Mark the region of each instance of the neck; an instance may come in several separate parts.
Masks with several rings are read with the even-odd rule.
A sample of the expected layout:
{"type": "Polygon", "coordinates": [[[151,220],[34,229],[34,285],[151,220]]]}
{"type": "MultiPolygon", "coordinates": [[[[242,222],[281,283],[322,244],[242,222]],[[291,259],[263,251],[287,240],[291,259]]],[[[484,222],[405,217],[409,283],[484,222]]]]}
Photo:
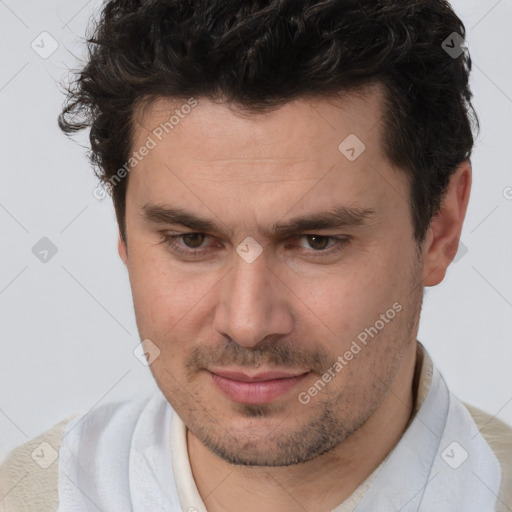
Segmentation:
{"type": "Polygon", "coordinates": [[[421,360],[416,358],[416,343],[403,360],[402,373],[395,381],[378,408],[362,427],[332,450],[305,463],[283,467],[251,467],[231,465],[211,452],[187,428],[187,440],[190,465],[199,493],[209,512],[236,512],[243,503],[244,512],[256,512],[263,508],[269,512],[286,510],[291,511],[317,510],[330,511],[348,498],[380,464],[393,449],[407,427],[413,410],[421,360]]]}

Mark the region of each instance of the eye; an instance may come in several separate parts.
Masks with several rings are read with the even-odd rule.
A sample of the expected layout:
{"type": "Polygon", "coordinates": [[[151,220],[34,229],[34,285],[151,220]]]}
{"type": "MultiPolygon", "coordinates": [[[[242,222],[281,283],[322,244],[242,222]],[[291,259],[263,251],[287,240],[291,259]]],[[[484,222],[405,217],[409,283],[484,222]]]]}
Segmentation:
{"type": "MultiPolygon", "coordinates": [[[[319,258],[332,255],[342,250],[349,241],[349,237],[340,237],[312,234],[306,234],[293,237],[283,245],[285,249],[293,251],[298,248],[300,255],[307,258],[319,258]],[[310,247],[305,247],[301,243],[297,244],[290,243],[291,240],[298,240],[305,243],[310,247]]],[[[172,234],[164,233],[159,243],[164,244],[175,254],[186,257],[197,258],[201,257],[211,250],[222,246],[218,243],[209,248],[205,243],[211,237],[204,233],[182,233],[172,234]]]]}
{"type": "Polygon", "coordinates": [[[201,255],[206,251],[201,247],[203,243],[208,235],[201,233],[182,233],[173,235],[167,234],[163,234],[160,244],[164,244],[171,249],[172,252],[184,255],[201,255]],[[179,242],[183,242],[183,245],[179,242]]]}
{"type": "Polygon", "coordinates": [[[329,248],[329,243],[337,239],[333,237],[318,235],[304,235],[299,238],[306,240],[310,247],[316,251],[323,251],[329,248]]]}
{"type": "Polygon", "coordinates": [[[196,249],[200,247],[205,239],[206,235],[201,233],[188,233],[180,235],[180,237],[186,246],[192,249],[196,249]]]}
{"type": "MultiPolygon", "coordinates": [[[[341,237],[315,234],[306,234],[302,235],[298,235],[293,238],[300,241],[295,245],[298,246],[300,256],[306,259],[326,259],[335,255],[342,251],[350,241],[350,237],[346,236],[341,237]]],[[[288,242],[287,247],[291,246],[288,242]]]]}

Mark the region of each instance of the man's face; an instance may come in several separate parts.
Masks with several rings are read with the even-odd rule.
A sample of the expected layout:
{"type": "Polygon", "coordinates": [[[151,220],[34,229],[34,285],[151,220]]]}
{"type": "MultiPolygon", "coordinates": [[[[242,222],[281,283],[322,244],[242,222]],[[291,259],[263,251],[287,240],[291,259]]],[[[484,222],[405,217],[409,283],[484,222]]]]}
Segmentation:
{"type": "Polygon", "coordinates": [[[380,90],[370,88],[366,96],[349,95],[337,100],[295,101],[266,114],[240,115],[225,106],[201,98],[193,109],[181,108],[184,102],[161,100],[152,103],[135,125],[133,151],[147,144],[150,137],[156,144],[129,174],[126,213],[128,252],[122,243],[119,251],[129,270],[139,335],[161,351],[150,367],[160,389],[192,433],[221,458],[238,464],[287,465],[310,459],[333,448],[364,424],[386,399],[390,389],[407,370],[404,361],[411,361],[422,298],[421,271],[409,208],[409,187],[405,174],[391,166],[383,153],[380,90]],[[286,230],[277,227],[343,210],[348,209],[334,226],[319,225],[318,220],[286,230]],[[161,208],[189,214],[179,221],[191,226],[164,221],[161,208]],[[167,135],[160,127],[177,109],[183,114],[167,135]],[[205,221],[201,224],[191,224],[192,217],[205,221]],[[352,134],[365,144],[364,149],[352,134]]]}

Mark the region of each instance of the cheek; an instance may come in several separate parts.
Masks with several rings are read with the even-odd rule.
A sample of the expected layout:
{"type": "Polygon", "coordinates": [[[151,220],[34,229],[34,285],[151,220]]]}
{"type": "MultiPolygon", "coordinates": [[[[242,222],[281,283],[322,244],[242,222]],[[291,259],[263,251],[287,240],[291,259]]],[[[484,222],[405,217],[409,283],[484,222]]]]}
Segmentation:
{"type": "MultiPolygon", "coordinates": [[[[410,265],[402,254],[402,262],[398,261],[397,255],[384,254],[380,250],[371,261],[357,267],[353,266],[345,271],[341,268],[337,273],[312,283],[297,283],[295,289],[302,288],[302,292],[297,294],[307,307],[302,308],[306,319],[306,329],[317,329],[316,336],[319,341],[324,340],[324,346],[339,353],[343,353],[357,336],[381,321],[381,316],[390,310],[394,319],[396,314],[392,308],[395,303],[405,304],[408,299],[407,287],[409,278],[408,274],[410,265]]],[[[402,324],[398,320],[385,323],[385,339],[402,324]]]]}
{"type": "Polygon", "coordinates": [[[207,273],[188,273],[172,264],[167,258],[156,255],[150,255],[148,251],[137,251],[130,255],[130,261],[129,270],[135,313],[140,334],[146,338],[165,341],[170,334],[186,328],[190,329],[198,315],[202,314],[206,297],[216,282],[215,278],[207,273]]]}

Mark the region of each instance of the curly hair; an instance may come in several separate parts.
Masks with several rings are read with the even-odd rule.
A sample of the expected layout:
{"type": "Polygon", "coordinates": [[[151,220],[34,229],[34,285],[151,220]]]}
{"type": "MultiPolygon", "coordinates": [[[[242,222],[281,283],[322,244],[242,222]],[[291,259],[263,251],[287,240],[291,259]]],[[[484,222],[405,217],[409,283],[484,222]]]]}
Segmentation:
{"type": "MultiPolygon", "coordinates": [[[[454,35],[459,43],[465,39],[465,27],[446,0],[112,0],[106,2],[87,42],[88,57],[85,65],[66,88],[67,98],[59,118],[59,126],[67,135],[89,127],[90,159],[97,177],[106,185],[122,165],[128,161],[132,144],[134,112],[139,104],[161,97],[183,99],[194,97],[226,102],[250,113],[269,111],[297,98],[329,95],[355,90],[372,83],[382,84],[386,93],[384,120],[384,150],[391,163],[408,174],[410,186],[410,204],[415,237],[419,243],[423,241],[432,217],[438,212],[450,178],[459,163],[470,157],[473,146],[473,127],[479,127],[471,102],[472,94],[468,84],[472,61],[467,50],[455,55],[446,51],[446,41],[454,35]]],[[[126,244],[125,199],[128,179],[108,188],[113,200],[121,238],[126,244]]]]}

